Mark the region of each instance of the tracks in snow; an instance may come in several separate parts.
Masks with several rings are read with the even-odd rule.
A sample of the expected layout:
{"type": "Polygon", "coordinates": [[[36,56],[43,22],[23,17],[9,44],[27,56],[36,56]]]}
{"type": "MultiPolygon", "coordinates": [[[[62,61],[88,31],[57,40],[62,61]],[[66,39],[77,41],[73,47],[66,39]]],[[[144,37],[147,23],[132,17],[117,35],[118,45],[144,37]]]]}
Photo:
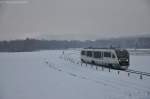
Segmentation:
{"type": "MultiPolygon", "coordinates": [[[[94,77],[94,78],[87,74],[89,73],[85,72],[82,72],[77,70],[77,67],[75,71],[77,72],[71,71],[71,69],[67,67],[69,70],[64,69],[63,66],[58,66],[58,64],[56,64],[53,62],[46,62],[44,63],[48,64],[49,67],[60,72],[63,72],[73,77],[77,77],[77,78],[86,80],[94,82],[98,84],[103,85],[107,87],[113,88],[113,89],[122,91],[126,93],[126,94],[130,96],[131,95],[135,95],[136,97],[136,94],[141,94],[142,96],[146,94],[148,97],[150,94],[150,89],[146,88],[147,87],[143,88],[141,86],[137,86],[134,84],[132,84],[128,82],[126,82],[119,80],[118,81],[114,80],[107,78],[109,79],[105,78],[105,80],[102,76],[100,77],[94,77]]],[[[68,66],[71,67],[73,66],[68,66]]]]}
{"type": "MultiPolygon", "coordinates": [[[[150,88],[146,86],[145,86],[141,83],[131,82],[127,80],[124,80],[116,78],[112,78],[108,76],[105,77],[104,72],[99,72],[97,73],[102,75],[98,76],[100,75],[93,76],[94,73],[96,73],[91,71],[94,69],[88,69],[88,71],[85,69],[81,69],[80,62],[75,59],[77,57],[70,57],[75,53],[69,54],[71,53],[67,53],[67,54],[59,56],[56,56],[57,59],[63,63],[58,62],[60,63],[55,62],[58,60],[52,61],[54,60],[45,62],[51,68],[59,72],[62,72],[73,77],[74,77],[85,80],[91,81],[98,84],[103,85],[107,87],[112,88],[115,90],[119,90],[124,93],[128,96],[135,96],[136,99],[140,97],[136,97],[137,94],[141,94],[139,95],[143,97],[142,98],[146,95],[148,97],[150,97],[150,88]],[[69,66],[68,64],[69,61],[69,66]]],[[[141,73],[140,71],[129,70],[131,71],[125,71],[127,72],[133,72],[138,74],[141,73]]],[[[142,72],[144,74],[146,72],[142,72]]],[[[86,67],[85,65],[84,67],[86,67]]]]}

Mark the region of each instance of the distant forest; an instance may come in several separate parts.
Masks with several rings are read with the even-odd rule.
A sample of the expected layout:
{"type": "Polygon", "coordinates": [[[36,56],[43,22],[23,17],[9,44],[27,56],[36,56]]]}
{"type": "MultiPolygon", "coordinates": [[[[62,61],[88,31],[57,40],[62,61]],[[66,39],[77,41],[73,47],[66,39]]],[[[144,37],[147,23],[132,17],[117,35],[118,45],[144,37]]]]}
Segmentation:
{"type": "Polygon", "coordinates": [[[128,38],[116,38],[100,40],[91,41],[89,40],[85,41],[71,40],[73,41],[61,40],[40,40],[27,38],[24,40],[18,40],[4,41],[0,41],[0,52],[26,52],[30,51],[45,50],[63,49],[74,48],[85,48],[89,47],[98,48],[111,48],[109,47],[118,48],[134,48],[138,49],[139,48],[143,48],[145,49],[150,48],[150,37],[132,37],[128,38]]]}

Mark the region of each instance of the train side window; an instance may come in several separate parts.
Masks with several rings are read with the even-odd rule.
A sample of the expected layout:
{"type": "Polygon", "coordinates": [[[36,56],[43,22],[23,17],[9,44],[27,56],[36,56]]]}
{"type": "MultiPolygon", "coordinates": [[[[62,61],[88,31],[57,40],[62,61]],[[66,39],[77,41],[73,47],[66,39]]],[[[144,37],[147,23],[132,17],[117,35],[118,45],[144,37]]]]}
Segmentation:
{"type": "Polygon", "coordinates": [[[89,57],[92,57],[92,52],[90,50],[89,55],[89,57]]]}
{"type": "Polygon", "coordinates": [[[81,51],[81,55],[85,55],[85,51],[81,51]]]}
{"type": "Polygon", "coordinates": [[[98,52],[98,53],[99,58],[103,57],[102,56],[101,52],[98,52]]]}
{"type": "Polygon", "coordinates": [[[87,51],[87,55],[88,57],[92,57],[92,52],[91,51],[87,51]]]}
{"type": "Polygon", "coordinates": [[[94,52],[94,58],[97,58],[97,52],[94,52]]]}
{"type": "Polygon", "coordinates": [[[111,57],[111,53],[109,52],[104,52],[104,57],[111,57]]]}
{"type": "Polygon", "coordinates": [[[97,52],[99,51],[95,52],[94,53],[94,58],[101,58],[101,52],[97,52]]]}
{"type": "Polygon", "coordinates": [[[84,55],[84,51],[81,51],[81,55],[84,55]]]}
{"type": "Polygon", "coordinates": [[[98,52],[94,52],[94,58],[98,58],[98,52]]]}

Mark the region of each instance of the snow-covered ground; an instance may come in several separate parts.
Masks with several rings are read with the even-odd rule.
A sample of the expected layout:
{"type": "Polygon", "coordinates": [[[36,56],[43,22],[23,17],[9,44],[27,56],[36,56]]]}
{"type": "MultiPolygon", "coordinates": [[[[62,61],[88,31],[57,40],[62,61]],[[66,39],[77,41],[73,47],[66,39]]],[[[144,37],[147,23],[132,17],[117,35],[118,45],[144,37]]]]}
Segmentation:
{"type": "MultiPolygon", "coordinates": [[[[101,67],[97,68],[97,71],[95,66],[80,64],[80,54],[78,50],[65,50],[64,56],[61,50],[52,50],[50,51],[29,52],[9,53],[0,53],[0,99],[150,99],[150,77],[143,76],[143,79],[139,79],[140,77],[139,75],[133,74],[128,75],[126,72],[120,71],[118,76],[118,71],[114,70],[109,71],[106,67],[103,72],[101,67]]],[[[150,56],[147,55],[145,56],[138,55],[138,56],[131,55],[131,64],[130,68],[133,69],[143,71],[150,72],[150,60],[149,62],[150,56]]]]}

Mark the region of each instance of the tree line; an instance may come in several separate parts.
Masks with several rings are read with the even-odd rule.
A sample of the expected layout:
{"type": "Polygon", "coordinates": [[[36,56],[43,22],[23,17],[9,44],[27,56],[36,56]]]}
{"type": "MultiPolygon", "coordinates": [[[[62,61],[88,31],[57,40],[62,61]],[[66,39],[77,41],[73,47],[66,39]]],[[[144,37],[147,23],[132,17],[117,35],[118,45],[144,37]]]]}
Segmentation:
{"type": "Polygon", "coordinates": [[[130,38],[115,38],[99,40],[92,41],[88,40],[84,41],[73,40],[69,41],[65,40],[39,40],[35,39],[27,38],[23,40],[16,40],[4,41],[0,41],[0,52],[26,52],[30,51],[47,50],[63,49],[74,48],[85,48],[89,47],[98,48],[111,48],[109,47],[118,48],[134,48],[138,49],[139,48],[143,48],[145,49],[150,48],[150,37],[132,37],[130,38]]]}

